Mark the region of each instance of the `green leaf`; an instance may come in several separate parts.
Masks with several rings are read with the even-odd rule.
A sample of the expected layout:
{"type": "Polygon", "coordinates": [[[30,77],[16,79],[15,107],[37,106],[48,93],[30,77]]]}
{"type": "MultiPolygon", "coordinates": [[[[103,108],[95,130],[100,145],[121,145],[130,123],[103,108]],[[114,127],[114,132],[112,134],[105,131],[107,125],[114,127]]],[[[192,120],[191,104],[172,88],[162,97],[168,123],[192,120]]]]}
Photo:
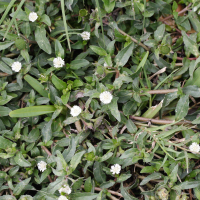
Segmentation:
{"type": "Polygon", "coordinates": [[[77,200],[84,200],[82,199],[86,200],[90,200],[97,199],[95,198],[99,195],[94,193],[88,192],[77,192],[75,193],[70,194],[70,199],[77,200]]]}
{"type": "Polygon", "coordinates": [[[62,46],[60,42],[61,41],[55,40],[55,53],[57,57],[60,57],[64,59],[65,56],[63,47],[62,46]]]}
{"type": "Polygon", "coordinates": [[[200,124],[200,117],[197,117],[196,119],[192,121],[192,124],[200,124]]]}
{"type": "Polygon", "coordinates": [[[54,112],[57,109],[52,105],[44,105],[42,106],[34,106],[18,109],[13,111],[9,113],[10,117],[30,117],[46,114],[54,112]]]}
{"type": "Polygon", "coordinates": [[[113,10],[115,6],[115,1],[105,0],[103,0],[105,9],[107,13],[111,13],[113,10]]]}
{"type": "Polygon", "coordinates": [[[173,169],[171,173],[169,175],[170,180],[173,184],[174,183],[177,181],[178,169],[178,163],[173,169]]]}
{"type": "Polygon", "coordinates": [[[186,31],[181,31],[183,38],[184,43],[186,47],[189,51],[190,52],[195,56],[198,57],[199,55],[199,48],[197,44],[198,43],[195,43],[192,39],[191,40],[188,36],[185,32],[186,31]]]}
{"type": "Polygon", "coordinates": [[[154,33],[154,38],[156,41],[160,41],[163,37],[165,30],[165,24],[161,24],[154,33]]]}
{"type": "Polygon", "coordinates": [[[19,151],[14,158],[15,161],[19,166],[24,167],[30,167],[31,165],[31,163],[29,161],[25,160],[25,159],[22,154],[21,151],[19,151]]]}
{"type": "Polygon", "coordinates": [[[118,109],[118,105],[117,102],[119,98],[117,97],[116,99],[116,97],[112,99],[111,103],[108,104],[108,107],[111,112],[111,113],[120,123],[121,119],[120,113],[118,109]]]}
{"type": "Polygon", "coordinates": [[[140,184],[140,185],[144,185],[150,181],[150,180],[161,179],[162,177],[160,173],[155,172],[155,173],[152,174],[144,178],[140,184]]]}
{"type": "Polygon", "coordinates": [[[0,200],[16,200],[16,198],[14,196],[10,195],[4,195],[0,197],[0,200]]]}
{"type": "Polygon", "coordinates": [[[193,189],[196,197],[198,200],[200,199],[200,187],[197,187],[193,189]]]}
{"type": "Polygon", "coordinates": [[[16,95],[18,94],[10,93],[10,95],[7,95],[6,98],[2,98],[4,97],[0,96],[0,106],[4,105],[14,98],[18,96],[16,95]]]}
{"type": "MultiPolygon", "coordinates": [[[[15,21],[17,15],[23,5],[25,1],[26,0],[23,0],[18,4],[17,9],[15,12],[14,16],[13,16],[11,21],[9,23],[8,27],[6,27],[6,32],[4,36],[5,39],[7,35],[10,30],[11,26],[12,26],[14,21],[15,21]]],[[[14,2],[12,1],[10,2],[11,6],[14,2]]],[[[8,5],[9,9],[10,9],[10,8],[8,5]]]]}
{"type": "Polygon", "coordinates": [[[79,118],[77,117],[68,117],[67,119],[63,121],[64,125],[68,125],[73,123],[79,120],[79,118]]]}
{"type": "Polygon", "coordinates": [[[61,101],[62,99],[63,104],[67,104],[70,96],[70,91],[67,92],[67,93],[61,96],[61,101]]]}
{"type": "Polygon", "coordinates": [[[123,66],[127,63],[129,59],[132,54],[132,52],[135,46],[133,42],[131,43],[120,51],[118,53],[115,58],[115,61],[118,66],[123,66]]]}
{"type": "Polygon", "coordinates": [[[109,152],[107,153],[98,159],[98,162],[103,162],[107,160],[111,157],[112,157],[113,153],[111,152],[109,152]]]}
{"type": "Polygon", "coordinates": [[[58,90],[62,90],[67,88],[67,83],[58,78],[56,75],[52,74],[52,82],[58,90]]]}
{"type": "Polygon", "coordinates": [[[74,70],[77,70],[81,68],[82,67],[84,67],[88,65],[89,63],[90,65],[89,61],[88,61],[84,59],[77,59],[73,60],[70,64],[70,68],[74,70]]]}
{"type": "Polygon", "coordinates": [[[24,49],[20,51],[20,53],[25,60],[27,64],[28,63],[30,62],[30,57],[28,52],[27,49],[24,49]]]}
{"type": "Polygon", "coordinates": [[[8,48],[9,47],[13,44],[15,43],[12,41],[6,41],[4,42],[0,42],[0,51],[1,51],[8,48]]]}
{"type": "Polygon", "coordinates": [[[186,181],[178,185],[176,185],[173,187],[172,188],[172,189],[180,191],[181,190],[195,188],[199,186],[200,186],[200,181],[186,181]]]}
{"type": "Polygon", "coordinates": [[[161,101],[158,105],[150,107],[142,116],[142,117],[147,118],[152,118],[159,112],[162,107],[163,101],[161,101]]]}
{"type": "Polygon", "coordinates": [[[138,200],[138,199],[130,195],[126,189],[124,187],[122,182],[120,186],[121,192],[121,193],[123,196],[125,200],[138,200]]]}
{"type": "Polygon", "coordinates": [[[12,74],[13,73],[10,67],[4,63],[5,62],[0,61],[0,70],[8,74],[12,74]]]}
{"type": "Polygon", "coordinates": [[[3,2],[3,5],[0,6],[6,6],[7,7],[2,17],[1,16],[0,25],[1,25],[8,13],[12,7],[16,0],[12,0],[8,3],[9,2],[3,2]]]}
{"type": "Polygon", "coordinates": [[[141,173],[154,173],[155,169],[155,167],[151,166],[147,166],[143,168],[140,172],[141,173]]]}
{"type": "Polygon", "coordinates": [[[0,136],[0,149],[4,149],[11,148],[14,143],[9,140],[4,138],[5,137],[0,136]]]}
{"type": "Polygon", "coordinates": [[[48,93],[44,88],[44,87],[41,83],[31,76],[30,75],[26,75],[24,78],[36,91],[44,97],[48,97],[48,93]]]}
{"type": "Polygon", "coordinates": [[[43,14],[41,18],[41,22],[43,22],[49,26],[51,26],[51,21],[48,15],[44,14],[43,14]]]}
{"type": "Polygon", "coordinates": [[[36,29],[35,33],[35,37],[36,41],[41,49],[45,51],[46,53],[50,54],[52,53],[51,49],[51,45],[50,45],[49,41],[46,36],[46,32],[45,28],[41,26],[40,28],[39,25],[36,29]]]}
{"type": "Polygon", "coordinates": [[[92,188],[92,186],[91,177],[88,177],[85,182],[84,186],[84,190],[87,192],[91,192],[92,188]]]}
{"type": "Polygon", "coordinates": [[[30,178],[28,178],[24,180],[19,182],[14,189],[13,192],[14,195],[20,195],[20,194],[24,188],[25,188],[30,181],[31,180],[31,176],[30,178]]]}
{"type": "Polygon", "coordinates": [[[133,101],[128,101],[123,107],[123,112],[125,116],[132,115],[133,115],[137,108],[137,104],[133,101]]]}
{"type": "Polygon", "coordinates": [[[130,178],[132,175],[130,174],[121,174],[117,179],[117,181],[118,183],[123,182],[130,178]]]}
{"type": "Polygon", "coordinates": [[[200,97],[200,88],[195,85],[188,85],[190,86],[183,87],[182,90],[184,94],[192,96],[196,98],[200,97]]]}
{"type": "Polygon", "coordinates": [[[93,172],[94,176],[97,182],[102,183],[106,181],[106,176],[102,169],[103,164],[98,162],[96,162],[94,163],[93,172]]]}
{"type": "Polygon", "coordinates": [[[107,54],[107,52],[102,48],[97,46],[91,45],[90,44],[90,48],[97,54],[101,56],[106,56],[107,54]]]}
{"type": "Polygon", "coordinates": [[[138,66],[136,70],[136,72],[140,70],[140,68],[143,68],[147,60],[149,53],[149,51],[147,51],[142,60],[138,66]]]}
{"type": "Polygon", "coordinates": [[[107,46],[107,52],[111,55],[113,55],[115,50],[115,45],[114,47],[115,41],[115,40],[111,41],[107,46]]]}
{"type": "Polygon", "coordinates": [[[0,106],[0,117],[4,116],[8,116],[9,114],[12,110],[10,108],[2,106],[0,106]]]}
{"type": "Polygon", "coordinates": [[[178,102],[176,107],[175,112],[176,112],[175,119],[178,120],[182,119],[187,115],[189,107],[189,96],[187,95],[185,95],[181,97],[178,102]]]}
{"type": "Polygon", "coordinates": [[[126,126],[128,130],[131,134],[136,133],[137,129],[137,128],[134,123],[131,119],[128,119],[126,123],[126,126]]]}
{"type": "Polygon", "coordinates": [[[43,141],[46,143],[51,139],[52,135],[51,124],[52,126],[52,120],[49,121],[49,122],[45,124],[41,131],[41,133],[43,136],[43,141]]]}
{"type": "Polygon", "coordinates": [[[72,158],[71,163],[70,161],[70,166],[71,166],[73,171],[74,171],[80,162],[83,155],[84,155],[85,151],[83,151],[76,153],[72,158]]]}
{"type": "Polygon", "coordinates": [[[200,74],[200,68],[197,68],[194,72],[193,77],[190,77],[186,82],[184,86],[185,87],[189,85],[195,85],[199,87],[200,87],[200,78],[199,80],[200,74]]]}

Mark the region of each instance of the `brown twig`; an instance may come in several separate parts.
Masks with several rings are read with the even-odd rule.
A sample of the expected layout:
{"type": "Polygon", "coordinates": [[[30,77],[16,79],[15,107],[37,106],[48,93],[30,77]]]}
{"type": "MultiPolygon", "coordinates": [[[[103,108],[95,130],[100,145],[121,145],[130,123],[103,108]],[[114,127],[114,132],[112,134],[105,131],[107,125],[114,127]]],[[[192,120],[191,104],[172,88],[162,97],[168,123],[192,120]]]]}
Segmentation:
{"type": "Polygon", "coordinates": [[[0,77],[4,77],[11,76],[11,74],[3,73],[0,72],[0,77]]]}
{"type": "MultiPolygon", "coordinates": [[[[176,121],[168,120],[153,119],[141,117],[135,116],[130,116],[130,119],[134,119],[133,120],[146,122],[148,123],[149,121],[154,124],[158,124],[162,125],[167,124],[171,124],[175,122],[176,121]]],[[[191,121],[184,120],[176,123],[174,124],[178,125],[187,124],[191,124],[191,121]]]]}
{"type": "MultiPolygon", "coordinates": [[[[187,11],[192,4],[191,2],[189,5],[179,12],[178,11],[178,15],[179,15],[187,11]]],[[[172,18],[173,16],[174,15],[169,15],[169,16],[159,21],[163,22],[167,20],[172,18]]]]}
{"type": "MultiPolygon", "coordinates": [[[[198,58],[194,57],[196,58],[188,58],[186,59],[192,60],[196,60],[198,58]]],[[[182,62],[183,58],[179,57],[177,57],[177,60],[181,60],[182,62]]]]}
{"type": "Polygon", "coordinates": [[[6,172],[10,170],[10,169],[14,167],[12,166],[10,166],[3,171],[6,172]]]}
{"type": "MultiPolygon", "coordinates": [[[[181,32],[182,31],[177,28],[175,28],[177,32],[179,32],[181,35],[182,33],[181,32]]],[[[164,21],[162,22],[164,23],[169,26],[171,25],[167,22],[165,21],[164,21]]]]}
{"type": "MultiPolygon", "coordinates": [[[[117,30],[123,35],[128,37],[134,42],[145,49],[145,50],[149,51],[150,49],[146,46],[140,42],[129,35],[120,29],[118,28],[117,30]]],[[[103,23],[107,25],[109,25],[109,23],[104,21],[103,23]]]]}
{"type": "Polygon", "coordinates": [[[51,183],[53,182],[53,181],[50,176],[49,174],[48,177],[48,178],[51,183]]]}
{"type": "Polygon", "coordinates": [[[52,155],[50,151],[44,146],[41,146],[41,147],[50,157],[52,155]]]}
{"type": "MultiPolygon", "coordinates": [[[[114,195],[121,197],[123,197],[122,194],[111,190],[107,190],[108,192],[114,195]]],[[[93,188],[97,191],[102,191],[103,189],[97,187],[93,188]]],[[[82,185],[81,188],[84,188],[84,185],[82,185]]]]}
{"type": "Polygon", "coordinates": [[[166,94],[176,92],[179,90],[177,89],[168,89],[164,90],[152,90],[146,92],[149,94],[166,94]]]}

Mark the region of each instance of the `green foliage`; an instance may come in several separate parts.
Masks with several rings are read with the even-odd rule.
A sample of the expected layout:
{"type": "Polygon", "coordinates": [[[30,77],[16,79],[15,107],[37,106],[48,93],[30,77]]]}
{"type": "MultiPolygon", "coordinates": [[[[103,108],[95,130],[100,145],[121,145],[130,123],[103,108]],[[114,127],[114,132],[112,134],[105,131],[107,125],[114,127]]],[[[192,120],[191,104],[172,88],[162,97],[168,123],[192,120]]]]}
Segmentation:
{"type": "Polygon", "coordinates": [[[70,0],[52,1],[44,0],[28,1],[2,0],[0,4],[0,159],[0,200],[8,199],[31,200],[58,200],[90,200],[123,199],[127,200],[146,199],[178,200],[191,198],[200,200],[200,173],[198,161],[200,157],[199,146],[200,111],[199,107],[200,87],[200,60],[199,56],[200,28],[200,0],[195,1],[131,0],[124,1],[116,0],[98,0],[80,1],[70,0]]]}

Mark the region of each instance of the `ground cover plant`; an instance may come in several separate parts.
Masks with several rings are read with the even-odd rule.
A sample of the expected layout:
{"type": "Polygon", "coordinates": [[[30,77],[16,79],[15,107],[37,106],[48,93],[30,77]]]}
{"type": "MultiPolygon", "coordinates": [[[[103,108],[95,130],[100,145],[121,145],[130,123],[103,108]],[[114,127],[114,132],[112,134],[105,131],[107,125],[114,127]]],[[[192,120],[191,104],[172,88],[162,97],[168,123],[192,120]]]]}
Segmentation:
{"type": "Polygon", "coordinates": [[[143,200],[169,199],[173,200],[200,199],[200,148],[199,144],[200,114],[199,100],[200,94],[200,60],[199,56],[200,30],[200,0],[194,0],[89,0],[85,1],[71,0],[38,0],[34,1],[24,0],[0,0],[0,200],[84,200],[104,200],[108,199],[143,200]]]}

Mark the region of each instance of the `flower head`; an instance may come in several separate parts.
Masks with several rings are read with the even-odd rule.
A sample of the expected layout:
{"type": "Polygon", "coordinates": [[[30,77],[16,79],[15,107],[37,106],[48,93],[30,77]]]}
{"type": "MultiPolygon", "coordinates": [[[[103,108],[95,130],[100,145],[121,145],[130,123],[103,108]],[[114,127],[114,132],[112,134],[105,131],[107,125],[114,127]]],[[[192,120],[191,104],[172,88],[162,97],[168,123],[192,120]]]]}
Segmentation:
{"type": "Polygon", "coordinates": [[[67,185],[65,185],[59,189],[59,193],[61,194],[63,192],[67,194],[70,194],[71,192],[71,188],[67,185]]]}
{"type": "Polygon", "coordinates": [[[78,105],[77,107],[76,105],[72,107],[71,110],[70,114],[74,117],[78,116],[82,111],[82,110],[78,105]]]}
{"type": "Polygon", "coordinates": [[[189,147],[190,151],[197,153],[200,151],[200,146],[195,142],[193,142],[189,147]]]}
{"type": "Polygon", "coordinates": [[[105,104],[109,104],[112,100],[113,97],[111,93],[107,91],[104,91],[104,92],[100,94],[100,101],[104,103],[105,104]]]}
{"type": "Polygon", "coordinates": [[[60,200],[68,200],[67,197],[66,197],[62,195],[57,199],[60,200]]]}
{"type": "Polygon", "coordinates": [[[46,167],[47,163],[43,161],[40,161],[37,165],[39,170],[43,172],[47,169],[46,167]]]}
{"type": "Polygon", "coordinates": [[[18,72],[19,72],[22,66],[20,62],[16,61],[18,62],[14,62],[11,67],[13,71],[18,72]]]}
{"type": "Polygon", "coordinates": [[[33,200],[33,197],[29,195],[21,195],[19,200],[33,200]]]}
{"type": "Polygon", "coordinates": [[[54,58],[53,63],[55,68],[59,68],[64,66],[65,62],[64,61],[61,57],[56,57],[58,58],[54,58]]]}
{"type": "Polygon", "coordinates": [[[33,12],[32,11],[29,15],[29,20],[32,22],[36,21],[38,17],[37,13],[33,12]]]}
{"type": "Polygon", "coordinates": [[[119,174],[121,170],[121,166],[118,164],[114,164],[116,165],[112,165],[110,170],[114,176],[114,174],[119,174]]]}
{"type": "Polygon", "coordinates": [[[85,31],[80,34],[83,40],[89,40],[90,38],[90,32],[85,31]]]}

